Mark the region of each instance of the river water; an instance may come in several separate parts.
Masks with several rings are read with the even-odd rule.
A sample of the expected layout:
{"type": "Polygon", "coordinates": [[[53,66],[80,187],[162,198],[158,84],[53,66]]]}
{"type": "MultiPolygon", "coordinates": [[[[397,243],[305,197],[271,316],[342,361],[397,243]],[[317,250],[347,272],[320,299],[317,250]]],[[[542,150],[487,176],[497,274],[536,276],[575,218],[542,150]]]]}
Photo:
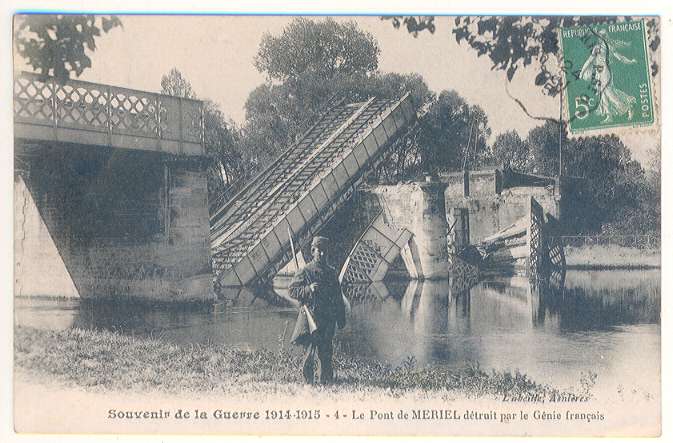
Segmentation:
{"type": "MultiPolygon", "coordinates": [[[[533,288],[525,277],[491,278],[464,292],[452,294],[447,283],[431,282],[393,281],[365,287],[351,287],[346,292],[351,304],[348,326],[337,334],[337,351],[367,358],[375,358],[397,366],[412,359],[418,366],[441,365],[456,367],[478,364],[482,369],[519,370],[539,382],[548,383],[563,389],[576,387],[592,373],[596,374],[596,385],[608,390],[622,389],[658,397],[660,381],[660,271],[568,271],[563,289],[533,288]]],[[[227,295],[227,299],[213,308],[181,310],[133,306],[119,306],[36,299],[15,301],[15,324],[50,329],[63,329],[72,327],[108,329],[131,335],[150,336],[177,343],[222,343],[246,349],[269,348],[274,350],[287,345],[297,311],[284,298],[288,290],[276,289],[274,293],[252,293],[244,289],[227,295]]]]}

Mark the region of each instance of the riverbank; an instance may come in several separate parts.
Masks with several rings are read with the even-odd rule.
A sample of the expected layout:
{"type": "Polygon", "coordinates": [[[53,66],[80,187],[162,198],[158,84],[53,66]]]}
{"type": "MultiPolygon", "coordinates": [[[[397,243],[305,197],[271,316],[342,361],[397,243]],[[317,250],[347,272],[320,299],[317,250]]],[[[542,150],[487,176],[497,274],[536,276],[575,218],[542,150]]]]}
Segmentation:
{"type": "Polygon", "coordinates": [[[568,246],[564,247],[567,269],[592,270],[631,269],[655,269],[660,268],[661,262],[661,255],[660,250],[632,248],[615,245],[592,245],[594,246],[572,247],[568,246]]]}
{"type": "MultiPolygon", "coordinates": [[[[301,358],[299,349],[288,350],[279,345],[277,350],[244,350],[217,344],[197,345],[175,345],[154,338],[132,337],[107,331],[74,329],[59,331],[48,331],[25,327],[16,327],[14,340],[16,368],[28,378],[37,380],[48,379],[67,386],[97,391],[117,391],[181,393],[258,393],[282,391],[289,394],[298,389],[306,389],[299,371],[301,358]]],[[[338,351],[334,363],[338,378],[337,384],[326,388],[335,392],[349,394],[368,393],[398,396],[411,392],[450,394],[467,398],[540,395],[546,397],[560,393],[555,388],[537,383],[520,373],[485,371],[476,366],[469,366],[460,370],[437,367],[417,368],[412,358],[399,367],[393,367],[376,361],[351,358],[338,351]]]]}

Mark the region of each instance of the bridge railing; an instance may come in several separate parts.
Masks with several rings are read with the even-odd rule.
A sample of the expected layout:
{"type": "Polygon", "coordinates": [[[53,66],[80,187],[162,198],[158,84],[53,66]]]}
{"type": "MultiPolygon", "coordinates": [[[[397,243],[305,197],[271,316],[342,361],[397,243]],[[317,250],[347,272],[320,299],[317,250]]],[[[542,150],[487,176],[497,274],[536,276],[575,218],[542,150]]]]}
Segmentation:
{"type": "MultiPolygon", "coordinates": [[[[290,151],[294,148],[301,139],[299,139],[277,157],[268,165],[251,177],[243,177],[239,179],[230,186],[211,204],[209,209],[210,215],[211,230],[216,227],[219,220],[234,203],[237,196],[242,195],[247,191],[256,186],[259,179],[267,174],[271,171],[277,168],[277,166],[290,151]]],[[[333,96],[327,102],[326,109],[315,118],[316,122],[305,132],[308,133],[317,126],[322,117],[328,113],[331,108],[344,102],[344,98],[338,99],[333,96]]]]}
{"type": "Polygon", "coordinates": [[[155,93],[77,80],[62,82],[50,77],[24,72],[14,77],[14,111],[15,137],[39,140],[68,142],[164,152],[189,155],[201,155],[205,154],[204,139],[203,105],[201,101],[169,96],[155,93]]]}

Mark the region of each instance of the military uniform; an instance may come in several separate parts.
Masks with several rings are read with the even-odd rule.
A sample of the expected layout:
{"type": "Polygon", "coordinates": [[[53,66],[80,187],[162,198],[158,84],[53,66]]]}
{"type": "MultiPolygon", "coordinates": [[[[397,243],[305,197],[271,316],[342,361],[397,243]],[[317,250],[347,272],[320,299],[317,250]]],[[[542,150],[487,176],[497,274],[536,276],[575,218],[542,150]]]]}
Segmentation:
{"type": "Polygon", "coordinates": [[[329,383],[334,379],[332,361],[333,347],[332,343],[336,325],[340,329],[345,326],[345,307],[337,274],[335,269],[323,262],[319,262],[314,259],[296,273],[290,286],[290,295],[301,303],[309,307],[314,316],[317,328],[310,338],[304,358],[303,373],[305,380],[310,383],[314,383],[314,364],[316,352],[318,359],[317,375],[319,383],[329,383]],[[319,288],[315,293],[310,288],[311,283],[317,283],[319,288]]]}

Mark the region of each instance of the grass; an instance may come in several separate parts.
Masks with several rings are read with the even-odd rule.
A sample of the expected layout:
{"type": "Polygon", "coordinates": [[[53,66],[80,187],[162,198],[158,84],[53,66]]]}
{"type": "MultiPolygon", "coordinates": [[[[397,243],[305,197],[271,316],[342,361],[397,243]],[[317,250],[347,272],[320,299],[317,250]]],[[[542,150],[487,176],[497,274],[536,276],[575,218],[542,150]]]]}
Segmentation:
{"type": "MultiPolygon", "coordinates": [[[[135,392],[160,391],[175,393],[276,391],[279,386],[302,386],[300,352],[289,352],[281,347],[276,351],[265,350],[247,351],[218,344],[198,345],[176,345],[152,338],[126,336],[109,331],[74,329],[59,331],[48,331],[18,326],[15,330],[15,366],[33,378],[49,379],[62,384],[94,390],[131,390],[135,392]]],[[[377,392],[398,396],[410,391],[450,393],[467,397],[533,395],[549,396],[559,392],[554,388],[536,383],[521,373],[485,371],[474,365],[458,370],[439,367],[418,368],[414,359],[409,357],[399,368],[376,361],[350,357],[337,352],[334,363],[338,381],[331,389],[337,392],[377,392]]]]}
{"type": "Polygon", "coordinates": [[[638,269],[659,268],[661,260],[660,250],[652,250],[626,247],[615,245],[592,245],[594,246],[576,247],[572,247],[568,246],[564,247],[564,251],[566,259],[567,267],[571,269],[638,269]]]}

